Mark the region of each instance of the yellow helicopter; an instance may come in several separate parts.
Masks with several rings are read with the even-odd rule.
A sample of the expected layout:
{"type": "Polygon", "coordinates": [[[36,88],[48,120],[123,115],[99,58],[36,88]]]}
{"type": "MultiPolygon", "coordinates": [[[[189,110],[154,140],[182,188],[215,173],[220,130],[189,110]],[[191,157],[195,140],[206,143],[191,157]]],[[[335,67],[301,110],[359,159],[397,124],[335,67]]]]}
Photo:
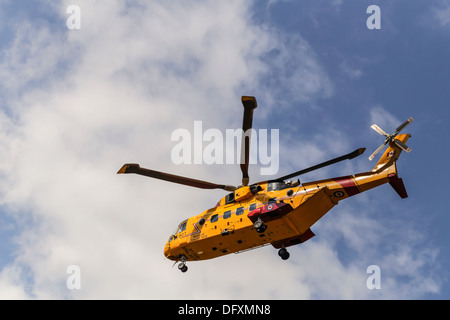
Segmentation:
{"type": "MultiPolygon", "coordinates": [[[[385,137],[385,142],[369,157],[371,161],[387,144],[389,146],[371,171],[345,176],[305,183],[291,179],[298,176],[341,161],[355,158],[364,152],[366,148],[360,148],[352,152],[305,169],[271,180],[250,184],[248,172],[250,141],[248,135],[242,141],[242,149],[245,154],[245,161],[240,166],[242,173],[242,185],[238,187],[213,183],[142,168],[137,164],[125,164],[118,172],[119,174],[132,173],[202,189],[221,189],[232,192],[221,199],[216,206],[181,222],[166,244],[164,250],[164,256],[178,264],[178,269],[187,272],[186,262],[210,259],[233,253],[238,253],[270,244],[278,250],[278,255],[285,261],[290,255],[286,248],[306,241],[315,236],[310,227],[342,200],[386,183],[391,185],[402,199],[408,196],[402,180],[397,173],[396,162],[402,150],[410,152],[410,148],[405,144],[411,134],[399,134],[414,118],[409,118],[397,128],[393,134],[388,134],[375,124],[371,128],[385,137]]],[[[255,97],[243,96],[242,101],[244,108],[243,125],[243,133],[252,128],[253,112],[257,105],[255,97]]]]}

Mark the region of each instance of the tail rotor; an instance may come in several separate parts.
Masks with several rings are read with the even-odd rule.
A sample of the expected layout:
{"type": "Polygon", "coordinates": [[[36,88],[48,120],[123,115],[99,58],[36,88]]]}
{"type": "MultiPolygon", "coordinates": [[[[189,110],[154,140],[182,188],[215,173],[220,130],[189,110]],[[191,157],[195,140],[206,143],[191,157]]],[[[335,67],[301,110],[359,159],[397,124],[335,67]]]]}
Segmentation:
{"type": "Polygon", "coordinates": [[[369,156],[369,160],[373,160],[373,159],[384,147],[386,145],[390,142],[394,143],[403,150],[407,152],[411,152],[411,148],[410,148],[401,141],[397,139],[396,138],[396,137],[401,130],[402,130],[414,120],[411,116],[409,119],[408,119],[399,126],[398,126],[393,134],[388,134],[377,125],[375,124],[372,125],[371,128],[381,135],[385,136],[385,140],[383,144],[379,147],[369,156]]]}

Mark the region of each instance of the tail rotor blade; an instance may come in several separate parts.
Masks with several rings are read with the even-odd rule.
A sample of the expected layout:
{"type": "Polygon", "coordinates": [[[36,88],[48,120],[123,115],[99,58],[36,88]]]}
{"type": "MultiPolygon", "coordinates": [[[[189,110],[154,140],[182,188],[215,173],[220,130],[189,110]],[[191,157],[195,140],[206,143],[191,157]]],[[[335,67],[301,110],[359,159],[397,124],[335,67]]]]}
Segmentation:
{"type": "Polygon", "coordinates": [[[242,173],[242,185],[246,186],[249,182],[248,168],[249,162],[250,143],[251,137],[251,132],[253,117],[253,110],[257,107],[257,103],[255,97],[247,96],[243,96],[241,99],[244,108],[243,123],[242,127],[243,135],[241,145],[241,163],[240,165],[242,173]]]}
{"type": "Polygon", "coordinates": [[[398,127],[397,128],[395,132],[395,135],[405,128],[408,125],[413,121],[413,118],[411,117],[403,123],[398,127]]]}
{"type": "Polygon", "coordinates": [[[377,149],[376,149],[374,153],[370,155],[369,160],[373,160],[374,157],[382,150],[385,145],[389,143],[393,143],[397,145],[398,147],[407,152],[411,152],[411,148],[410,148],[401,141],[395,138],[400,131],[402,130],[414,120],[411,116],[409,119],[408,119],[399,126],[396,129],[395,133],[391,134],[388,134],[375,124],[372,125],[371,128],[381,135],[385,135],[385,140],[383,144],[377,149]]]}
{"type": "Polygon", "coordinates": [[[394,139],[393,142],[398,146],[405,151],[409,153],[412,149],[410,148],[401,141],[396,139],[394,139]]]}
{"type": "Polygon", "coordinates": [[[387,137],[389,136],[388,134],[381,129],[378,125],[374,124],[370,127],[374,130],[381,135],[383,135],[387,137]]]}
{"type": "Polygon", "coordinates": [[[369,160],[372,161],[375,156],[383,149],[386,144],[387,143],[383,143],[382,145],[375,150],[375,152],[374,152],[369,156],[369,160]]]}

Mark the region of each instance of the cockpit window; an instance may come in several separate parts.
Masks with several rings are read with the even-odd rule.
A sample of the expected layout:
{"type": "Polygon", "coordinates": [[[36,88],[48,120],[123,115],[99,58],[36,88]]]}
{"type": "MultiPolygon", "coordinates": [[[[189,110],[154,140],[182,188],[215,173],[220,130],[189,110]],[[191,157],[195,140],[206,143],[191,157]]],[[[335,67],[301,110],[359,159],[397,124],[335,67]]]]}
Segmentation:
{"type": "Polygon", "coordinates": [[[288,185],[283,182],[271,182],[268,184],[267,191],[271,191],[280,190],[290,187],[288,185]]]}
{"type": "Polygon", "coordinates": [[[235,193],[233,192],[225,196],[225,204],[229,204],[234,202],[235,200],[235,193]]]}
{"type": "Polygon", "coordinates": [[[277,181],[269,182],[267,187],[267,191],[271,191],[282,190],[288,188],[296,187],[300,185],[300,181],[301,180],[297,179],[293,181],[291,181],[289,180],[284,182],[280,181],[277,181]]]}
{"type": "Polygon", "coordinates": [[[178,227],[177,231],[174,233],[177,234],[186,230],[187,222],[187,220],[186,220],[182,222],[181,222],[178,227]]]}

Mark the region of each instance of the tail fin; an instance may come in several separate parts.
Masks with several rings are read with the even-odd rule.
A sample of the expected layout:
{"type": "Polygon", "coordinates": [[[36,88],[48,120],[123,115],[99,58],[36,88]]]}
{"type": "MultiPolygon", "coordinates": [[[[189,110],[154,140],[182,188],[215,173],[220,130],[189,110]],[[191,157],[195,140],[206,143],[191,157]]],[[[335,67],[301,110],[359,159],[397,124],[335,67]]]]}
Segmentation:
{"type": "MultiPolygon", "coordinates": [[[[385,170],[393,165],[399,157],[402,150],[400,147],[393,142],[389,142],[389,146],[376,164],[372,171],[377,173],[385,170]]],[[[395,139],[401,141],[402,143],[406,143],[406,141],[412,136],[409,134],[400,134],[395,137],[395,139]]]]}
{"type": "MultiPolygon", "coordinates": [[[[372,172],[376,173],[380,173],[385,170],[390,184],[399,195],[402,199],[408,197],[405,187],[401,178],[399,178],[397,173],[396,162],[400,155],[403,149],[393,142],[390,142],[388,147],[380,159],[372,170],[372,172]]],[[[412,136],[409,134],[400,134],[394,138],[404,143],[412,136]]]]}
{"type": "Polygon", "coordinates": [[[389,182],[389,183],[401,198],[403,199],[408,197],[408,195],[402,179],[397,176],[397,174],[392,174],[388,176],[389,182]]]}

